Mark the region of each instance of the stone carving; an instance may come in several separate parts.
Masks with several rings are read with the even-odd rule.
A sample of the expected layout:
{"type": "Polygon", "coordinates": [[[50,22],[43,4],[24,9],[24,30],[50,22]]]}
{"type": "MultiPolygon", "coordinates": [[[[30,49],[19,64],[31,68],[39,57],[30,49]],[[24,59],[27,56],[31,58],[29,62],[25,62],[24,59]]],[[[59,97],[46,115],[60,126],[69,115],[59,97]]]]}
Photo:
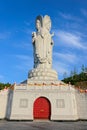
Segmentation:
{"type": "Polygon", "coordinates": [[[52,51],[54,43],[53,42],[52,38],[54,34],[52,32],[52,34],[50,33],[51,27],[51,20],[49,16],[47,15],[43,16],[45,17],[41,16],[37,16],[36,19],[36,32],[33,32],[32,35],[33,52],[34,58],[34,70],[33,68],[30,72],[29,70],[28,77],[28,82],[30,82],[32,80],[40,80],[38,81],[43,80],[41,81],[47,80],[51,81],[53,80],[57,80],[58,76],[57,78],[57,73],[56,71],[52,69],[52,51]]]}
{"type": "Polygon", "coordinates": [[[34,52],[34,68],[51,68],[52,66],[52,54],[53,42],[52,38],[53,34],[50,34],[51,24],[51,20],[49,16],[47,15],[43,16],[45,17],[39,16],[37,16],[36,21],[36,32],[33,32],[32,35],[32,40],[34,52]]]}

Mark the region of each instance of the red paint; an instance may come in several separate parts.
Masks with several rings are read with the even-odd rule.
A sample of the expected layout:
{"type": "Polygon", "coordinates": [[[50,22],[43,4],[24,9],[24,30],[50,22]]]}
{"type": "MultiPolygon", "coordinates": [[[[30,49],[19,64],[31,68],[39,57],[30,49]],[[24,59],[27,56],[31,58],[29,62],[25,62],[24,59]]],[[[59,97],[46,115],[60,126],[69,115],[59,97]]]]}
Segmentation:
{"type": "Polygon", "coordinates": [[[39,97],[41,98],[36,99],[34,103],[33,113],[34,117],[34,119],[50,119],[51,111],[51,106],[49,101],[47,101],[49,100],[43,97],[39,97]]]}

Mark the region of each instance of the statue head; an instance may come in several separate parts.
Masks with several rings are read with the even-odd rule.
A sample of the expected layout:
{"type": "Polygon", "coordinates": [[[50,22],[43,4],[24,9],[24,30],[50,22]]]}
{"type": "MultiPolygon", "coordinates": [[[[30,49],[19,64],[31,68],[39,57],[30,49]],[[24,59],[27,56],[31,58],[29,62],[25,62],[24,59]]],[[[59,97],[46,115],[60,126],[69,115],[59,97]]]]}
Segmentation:
{"type": "Polygon", "coordinates": [[[36,28],[38,32],[41,28],[42,26],[42,15],[41,17],[40,15],[36,17],[36,28]]]}
{"type": "Polygon", "coordinates": [[[43,23],[45,27],[49,32],[51,28],[51,20],[49,16],[47,15],[45,15],[43,21],[43,23]]]}

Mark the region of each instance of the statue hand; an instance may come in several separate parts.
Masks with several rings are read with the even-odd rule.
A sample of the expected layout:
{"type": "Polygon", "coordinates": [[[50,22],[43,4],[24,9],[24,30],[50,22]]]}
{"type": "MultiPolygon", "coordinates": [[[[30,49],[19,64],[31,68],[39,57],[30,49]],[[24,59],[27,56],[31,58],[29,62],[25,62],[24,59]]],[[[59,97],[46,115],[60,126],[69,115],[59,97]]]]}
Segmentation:
{"type": "Polygon", "coordinates": [[[36,37],[36,32],[32,32],[32,37],[36,38],[34,37],[36,37]]]}
{"type": "Polygon", "coordinates": [[[42,63],[46,63],[47,59],[46,61],[46,58],[40,58],[40,62],[42,63]]]}

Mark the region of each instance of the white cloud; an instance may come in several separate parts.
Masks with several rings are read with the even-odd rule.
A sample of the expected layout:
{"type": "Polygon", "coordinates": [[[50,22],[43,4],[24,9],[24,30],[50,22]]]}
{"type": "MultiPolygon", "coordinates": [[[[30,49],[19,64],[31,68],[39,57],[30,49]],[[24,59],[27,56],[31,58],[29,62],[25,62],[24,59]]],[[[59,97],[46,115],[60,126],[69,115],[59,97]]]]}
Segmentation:
{"type": "Polygon", "coordinates": [[[31,41],[29,42],[24,42],[18,46],[29,51],[32,51],[33,49],[33,47],[31,41]]]}
{"type": "Polygon", "coordinates": [[[57,52],[54,52],[54,56],[58,57],[56,58],[58,59],[62,59],[63,61],[67,61],[71,63],[75,63],[73,62],[77,61],[77,58],[75,54],[71,54],[66,52],[65,54],[65,52],[61,53],[57,52]]]}
{"type": "Polygon", "coordinates": [[[17,42],[16,41],[13,45],[13,47],[20,49],[22,49],[28,51],[28,52],[33,51],[33,46],[31,40],[26,41],[28,42],[24,41],[23,40],[20,44],[17,42]]]}
{"type": "Polygon", "coordinates": [[[70,14],[66,14],[61,12],[59,12],[59,15],[63,18],[67,20],[77,21],[81,21],[79,22],[84,21],[82,19],[77,17],[70,14]]]}
{"type": "Polygon", "coordinates": [[[67,75],[69,75],[70,71],[69,70],[69,66],[66,64],[58,61],[54,61],[53,63],[53,67],[58,73],[58,75],[59,79],[63,79],[63,76],[66,71],[67,75]]]}
{"type": "Polygon", "coordinates": [[[85,9],[81,9],[81,13],[86,17],[87,17],[87,10],[85,9]]]}
{"type": "Polygon", "coordinates": [[[55,31],[56,33],[55,32],[56,38],[57,39],[61,40],[59,41],[61,42],[68,46],[75,47],[79,49],[87,49],[87,47],[84,45],[87,43],[83,42],[83,40],[81,36],[74,33],[75,34],[65,31],[58,30],[60,31],[55,31]]]}
{"type": "Polygon", "coordinates": [[[24,21],[25,25],[30,26],[32,26],[33,20],[28,20],[30,21],[24,21]]]}
{"type": "Polygon", "coordinates": [[[32,58],[26,55],[16,55],[16,57],[22,60],[30,60],[32,58]]]}
{"type": "Polygon", "coordinates": [[[24,28],[22,31],[32,37],[32,34],[33,30],[28,28],[24,28]]]}
{"type": "Polygon", "coordinates": [[[16,68],[21,69],[19,70],[27,71],[27,70],[32,68],[33,66],[33,59],[31,55],[31,57],[26,55],[16,55],[16,58],[20,59],[19,60],[19,61],[16,66],[16,68]]]}
{"type": "Polygon", "coordinates": [[[9,32],[0,32],[0,40],[6,39],[9,38],[11,33],[9,32]]]}

